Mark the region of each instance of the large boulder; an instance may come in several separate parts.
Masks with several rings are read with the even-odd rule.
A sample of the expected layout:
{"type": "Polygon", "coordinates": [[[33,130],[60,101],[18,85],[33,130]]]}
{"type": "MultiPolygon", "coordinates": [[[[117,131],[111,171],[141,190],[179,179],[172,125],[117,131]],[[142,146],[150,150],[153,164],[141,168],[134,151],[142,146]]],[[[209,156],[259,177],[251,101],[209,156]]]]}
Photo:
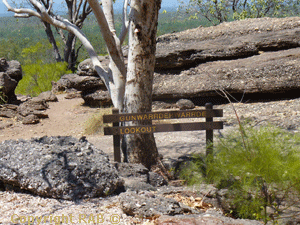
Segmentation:
{"type": "Polygon", "coordinates": [[[94,92],[90,92],[91,90],[87,92],[83,92],[82,91],[81,96],[84,100],[84,104],[88,106],[95,107],[108,107],[112,105],[112,101],[109,95],[108,91],[99,89],[101,90],[97,90],[94,92]]]}
{"type": "Polygon", "coordinates": [[[11,187],[15,190],[23,190],[37,195],[54,198],[72,200],[86,198],[91,198],[109,195],[123,189],[123,180],[119,178],[116,169],[109,161],[108,156],[100,150],[95,148],[83,138],[80,141],[72,137],[59,137],[50,137],[34,138],[28,141],[22,140],[9,140],[5,141],[0,144],[0,183],[8,188],[11,187]]]}
{"type": "MultiPolygon", "coordinates": [[[[78,66],[77,74],[80,76],[93,76],[98,77],[98,75],[92,63],[92,60],[89,58],[81,62],[78,66]]],[[[108,56],[98,56],[99,61],[103,64],[105,69],[107,69],[109,63],[109,59],[108,56]]]]}
{"type": "Polygon", "coordinates": [[[8,61],[4,58],[0,58],[0,92],[2,92],[6,98],[9,103],[13,102],[17,99],[15,93],[14,93],[19,81],[22,79],[22,71],[21,66],[19,62],[14,60],[12,61],[8,61]]]}
{"type": "Polygon", "coordinates": [[[9,103],[13,102],[17,99],[15,94],[15,90],[19,82],[22,78],[22,70],[21,66],[19,62],[14,60],[10,61],[8,61],[4,58],[0,58],[0,92],[2,92],[9,103]]]}
{"type": "Polygon", "coordinates": [[[242,94],[261,93],[287,93],[296,94],[300,87],[299,63],[300,59],[300,17],[294,17],[292,18],[270,18],[250,19],[225,23],[212,27],[202,27],[177,33],[164,35],[158,38],[156,58],[156,72],[154,76],[153,99],[158,100],[170,99],[191,98],[210,96],[214,97],[220,94],[219,89],[224,90],[231,94],[242,93],[242,94]]]}
{"type": "Polygon", "coordinates": [[[98,89],[102,89],[104,88],[104,84],[100,78],[99,76],[81,76],[77,74],[64,74],[59,81],[51,85],[55,86],[56,91],[64,91],[68,89],[75,89],[79,91],[88,91],[98,89]]]}
{"type": "Polygon", "coordinates": [[[107,106],[111,106],[111,99],[107,91],[105,91],[106,88],[103,82],[99,76],[94,74],[95,71],[91,65],[91,60],[86,60],[83,62],[87,61],[84,65],[80,64],[78,67],[78,71],[77,74],[67,74],[62,76],[60,80],[56,82],[52,82],[52,91],[55,92],[65,91],[67,92],[74,93],[79,92],[84,100],[85,101],[85,105],[93,107],[107,106]]]}

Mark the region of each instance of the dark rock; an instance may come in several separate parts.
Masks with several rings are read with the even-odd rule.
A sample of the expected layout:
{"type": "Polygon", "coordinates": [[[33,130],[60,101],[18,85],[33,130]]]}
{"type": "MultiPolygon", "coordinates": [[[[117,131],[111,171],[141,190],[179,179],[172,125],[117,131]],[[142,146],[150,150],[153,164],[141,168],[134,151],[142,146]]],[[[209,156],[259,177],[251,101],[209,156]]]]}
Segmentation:
{"type": "Polygon", "coordinates": [[[64,91],[68,89],[72,89],[73,88],[79,91],[89,91],[95,89],[102,89],[104,88],[104,84],[100,77],[88,76],[80,76],[76,74],[65,74],[67,75],[63,75],[59,81],[51,84],[54,86],[53,91],[55,92],[60,91],[64,91]]]}
{"type": "Polygon", "coordinates": [[[19,62],[15,60],[11,60],[13,61],[8,61],[8,67],[5,72],[6,72],[6,74],[10,76],[10,77],[18,82],[22,79],[22,70],[21,66],[19,62]]]}
{"type": "Polygon", "coordinates": [[[125,182],[124,186],[126,190],[136,191],[145,190],[149,191],[152,190],[156,190],[156,187],[167,185],[167,181],[160,175],[156,173],[152,172],[149,172],[149,171],[146,167],[141,164],[123,163],[116,163],[116,168],[119,174],[119,176],[123,178],[125,182]]]}
{"type": "Polygon", "coordinates": [[[167,75],[159,75],[155,77],[154,90],[153,98],[190,98],[210,96],[216,96],[220,97],[220,90],[224,90],[232,94],[274,93],[286,93],[295,90],[295,95],[300,86],[300,77],[297,66],[300,62],[300,47],[293,49],[269,53],[264,53],[260,55],[247,58],[228,61],[221,61],[202,64],[192,69],[180,72],[180,75],[173,76],[167,75]],[[183,85],[174,87],[174,83],[179,83],[183,85]]]}
{"type": "Polygon", "coordinates": [[[37,97],[44,100],[46,101],[44,102],[57,102],[58,100],[56,96],[57,95],[55,95],[50,91],[45,91],[47,92],[43,92],[37,97]]]}
{"type": "Polygon", "coordinates": [[[17,81],[13,79],[8,75],[4,72],[0,72],[0,90],[3,95],[4,93],[4,97],[8,98],[6,99],[15,98],[13,95],[14,95],[14,91],[17,85],[17,81]]]}
{"type": "Polygon", "coordinates": [[[8,66],[8,64],[5,58],[0,58],[0,72],[5,72],[7,70],[8,66]]]}
{"type": "Polygon", "coordinates": [[[2,117],[13,118],[17,116],[17,106],[15,105],[7,104],[3,104],[5,105],[0,105],[0,117],[2,117]]]}
{"type": "Polygon", "coordinates": [[[95,107],[108,107],[112,105],[112,101],[108,92],[109,91],[101,90],[97,90],[97,91],[90,93],[82,92],[82,94],[81,95],[84,100],[85,103],[84,104],[88,106],[95,107]]]}
{"type": "MultiPolygon", "coordinates": [[[[89,58],[83,61],[78,65],[78,69],[77,74],[81,76],[92,76],[99,77],[92,63],[92,60],[89,58]]],[[[98,56],[98,58],[101,63],[104,67],[106,70],[107,68],[109,63],[109,59],[108,56],[98,56]]]]}
{"type": "Polygon", "coordinates": [[[167,109],[174,108],[176,107],[176,103],[170,103],[162,101],[153,101],[152,104],[152,110],[167,109]]]}
{"type": "Polygon", "coordinates": [[[116,166],[117,171],[118,171],[120,176],[125,177],[145,177],[147,180],[147,175],[149,172],[149,171],[146,167],[141,164],[125,163],[117,163],[116,166]]]}
{"type": "Polygon", "coordinates": [[[39,123],[39,118],[38,116],[33,114],[30,114],[22,118],[22,123],[25,124],[35,124],[39,123]]]}
{"type": "Polygon", "coordinates": [[[7,62],[5,58],[1,58],[0,61],[0,91],[4,94],[8,101],[8,103],[12,103],[13,102],[17,99],[15,93],[14,93],[16,86],[17,88],[18,83],[22,78],[22,71],[21,66],[19,62],[14,60],[12,61],[7,62]]]}
{"type": "Polygon", "coordinates": [[[5,141],[0,144],[0,181],[5,185],[11,185],[20,190],[26,190],[37,195],[54,198],[71,200],[85,198],[91,198],[110,195],[123,187],[123,181],[119,178],[115,167],[110,163],[107,155],[86,141],[79,141],[72,137],[62,137],[50,137],[34,138],[28,141],[22,140],[11,140],[5,141]]]}
{"type": "Polygon", "coordinates": [[[187,206],[181,204],[175,200],[170,198],[166,198],[161,196],[156,195],[151,192],[147,191],[142,191],[138,193],[132,191],[128,191],[120,194],[119,197],[120,207],[127,215],[140,217],[144,218],[162,215],[170,215],[172,216],[185,213],[190,213],[195,211],[187,206]]]}
{"type": "Polygon", "coordinates": [[[177,101],[176,104],[179,108],[180,110],[191,109],[195,108],[195,106],[193,102],[191,100],[187,99],[181,99],[177,101]]]}
{"type": "MultiPolygon", "coordinates": [[[[43,114],[43,110],[45,110],[49,108],[49,107],[45,100],[41,99],[37,97],[35,97],[21,104],[18,108],[18,113],[23,116],[27,116],[31,114],[39,115],[43,114]]],[[[44,117],[43,115],[42,117],[44,117]]]]}
{"type": "Polygon", "coordinates": [[[149,172],[149,182],[152,186],[157,187],[163,186],[168,184],[167,180],[161,175],[157,173],[153,172],[149,172]]]}

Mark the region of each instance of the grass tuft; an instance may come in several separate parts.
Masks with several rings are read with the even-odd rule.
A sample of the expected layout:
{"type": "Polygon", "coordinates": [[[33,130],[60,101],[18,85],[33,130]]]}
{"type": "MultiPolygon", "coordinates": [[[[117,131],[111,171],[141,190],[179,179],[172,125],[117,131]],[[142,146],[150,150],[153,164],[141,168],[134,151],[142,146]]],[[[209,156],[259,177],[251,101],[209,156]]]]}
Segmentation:
{"type": "Polygon", "coordinates": [[[99,134],[103,135],[104,133],[104,127],[108,127],[110,125],[108,124],[104,124],[103,121],[103,115],[111,114],[112,112],[112,108],[101,108],[100,111],[92,115],[85,123],[85,130],[84,132],[86,135],[99,134]]]}

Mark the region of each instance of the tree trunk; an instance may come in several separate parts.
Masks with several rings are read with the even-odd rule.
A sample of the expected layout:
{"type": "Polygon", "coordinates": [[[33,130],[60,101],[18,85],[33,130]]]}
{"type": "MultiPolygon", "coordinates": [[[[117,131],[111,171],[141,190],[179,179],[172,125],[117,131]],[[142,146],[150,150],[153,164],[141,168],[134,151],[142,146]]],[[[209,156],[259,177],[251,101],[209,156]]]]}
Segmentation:
{"type": "MultiPolygon", "coordinates": [[[[155,62],[156,40],[158,13],[161,4],[161,0],[131,0],[131,8],[132,12],[130,16],[131,21],[129,28],[129,42],[128,65],[127,77],[125,90],[124,107],[124,111],[130,113],[143,112],[147,112],[151,111],[152,105],[152,86],[155,62]]],[[[153,134],[132,134],[124,136],[122,145],[125,161],[133,163],[141,163],[148,168],[157,164],[158,154],[153,134]]],[[[131,122],[130,125],[138,125],[145,124],[148,122],[131,122]]]]}
{"type": "Polygon", "coordinates": [[[61,56],[59,52],[59,50],[57,46],[56,41],[54,37],[53,33],[51,29],[51,25],[49,23],[45,22],[43,22],[45,30],[46,33],[49,41],[52,46],[54,54],[54,55],[56,62],[61,62],[62,60],[61,56]]]}
{"type": "Polygon", "coordinates": [[[76,38],[74,34],[70,33],[68,33],[67,41],[66,42],[64,52],[64,61],[68,63],[68,69],[72,70],[74,72],[76,68],[75,69],[76,64],[76,60],[77,60],[75,56],[76,54],[75,50],[75,46],[76,38]]]}

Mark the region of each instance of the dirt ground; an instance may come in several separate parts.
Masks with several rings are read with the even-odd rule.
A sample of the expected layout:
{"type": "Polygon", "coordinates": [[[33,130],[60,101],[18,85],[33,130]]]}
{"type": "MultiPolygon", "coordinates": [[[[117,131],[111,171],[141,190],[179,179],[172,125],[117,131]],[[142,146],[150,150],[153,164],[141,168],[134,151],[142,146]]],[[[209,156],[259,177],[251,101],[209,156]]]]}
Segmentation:
{"type": "MultiPolygon", "coordinates": [[[[32,125],[25,125],[20,122],[9,120],[11,119],[0,118],[3,123],[12,123],[11,126],[0,130],[0,142],[11,139],[29,139],[33,137],[52,136],[73,136],[77,138],[84,136],[86,136],[88,141],[95,145],[97,147],[105,152],[113,159],[113,143],[112,136],[105,136],[100,134],[94,135],[85,135],[85,124],[93,115],[102,109],[96,108],[91,108],[83,105],[84,102],[82,98],[65,99],[66,94],[62,94],[57,96],[58,98],[58,102],[49,102],[49,109],[46,110],[46,114],[48,114],[49,118],[40,120],[40,123],[32,125]]],[[[193,152],[202,150],[205,146],[205,131],[195,131],[193,132],[185,132],[159,133],[155,134],[157,145],[159,152],[167,158],[178,158],[180,155],[189,154],[193,152]]]]}
{"type": "MultiPolygon", "coordinates": [[[[49,109],[45,110],[49,118],[40,120],[40,123],[33,125],[25,125],[20,122],[0,117],[0,124],[13,124],[3,129],[0,128],[0,142],[11,139],[29,139],[33,137],[52,136],[73,136],[77,138],[86,136],[87,140],[106,153],[113,159],[113,143],[112,136],[104,136],[100,134],[90,135],[85,134],[85,124],[93,115],[102,109],[96,108],[91,108],[83,105],[84,102],[82,98],[65,99],[66,94],[57,95],[59,102],[49,102],[49,109]]],[[[223,118],[215,119],[224,121],[224,130],[214,130],[214,135],[222,135],[230,129],[237,126],[237,119],[232,107],[233,106],[240,117],[242,121],[250,121],[251,125],[255,126],[266,125],[270,123],[288,130],[293,130],[299,133],[300,121],[300,98],[290,99],[277,101],[245,103],[241,103],[227,104],[215,106],[217,108],[223,109],[224,114],[223,118]]],[[[154,133],[158,150],[165,160],[170,159],[176,159],[181,156],[197,152],[205,152],[205,131],[185,131],[183,132],[174,132],[154,133]]],[[[200,121],[204,119],[182,119],[182,122],[200,121]]],[[[179,121],[172,121],[173,124],[179,121]]]]}

